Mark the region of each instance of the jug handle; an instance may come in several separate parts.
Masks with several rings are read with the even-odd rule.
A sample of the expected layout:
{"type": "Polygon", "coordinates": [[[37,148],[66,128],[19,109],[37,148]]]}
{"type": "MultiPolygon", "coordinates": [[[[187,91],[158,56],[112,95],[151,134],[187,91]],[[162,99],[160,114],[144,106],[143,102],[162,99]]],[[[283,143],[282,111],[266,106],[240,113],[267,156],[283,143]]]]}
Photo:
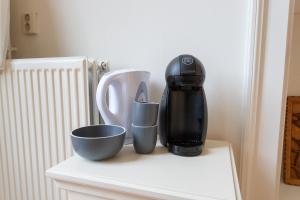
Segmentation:
{"type": "Polygon", "coordinates": [[[98,85],[96,93],[96,99],[97,105],[99,109],[101,116],[102,114],[103,119],[108,118],[115,124],[118,125],[122,124],[121,123],[115,114],[114,114],[109,110],[106,99],[107,100],[106,96],[108,89],[108,88],[111,83],[116,77],[119,74],[110,74],[109,76],[105,77],[105,75],[103,76],[98,85]]]}

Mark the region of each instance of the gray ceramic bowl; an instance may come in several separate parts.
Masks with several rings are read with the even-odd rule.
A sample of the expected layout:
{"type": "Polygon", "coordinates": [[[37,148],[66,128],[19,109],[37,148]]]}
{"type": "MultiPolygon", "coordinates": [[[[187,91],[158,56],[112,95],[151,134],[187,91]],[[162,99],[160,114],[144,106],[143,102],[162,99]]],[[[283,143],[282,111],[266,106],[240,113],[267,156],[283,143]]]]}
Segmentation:
{"type": "Polygon", "coordinates": [[[126,129],[122,127],[113,125],[96,125],[94,126],[88,126],[79,128],[72,131],[71,138],[74,151],[80,156],[89,160],[101,160],[110,158],[114,156],[122,149],[124,142],[126,131],[126,129]]]}

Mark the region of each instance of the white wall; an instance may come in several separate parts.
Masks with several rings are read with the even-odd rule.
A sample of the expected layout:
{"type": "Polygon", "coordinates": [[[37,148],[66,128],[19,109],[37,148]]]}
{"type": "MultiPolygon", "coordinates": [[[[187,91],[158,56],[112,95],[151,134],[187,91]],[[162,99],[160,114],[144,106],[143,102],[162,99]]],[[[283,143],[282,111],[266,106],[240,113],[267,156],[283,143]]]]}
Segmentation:
{"type": "MultiPolygon", "coordinates": [[[[293,32],[293,39],[291,57],[289,73],[288,93],[289,96],[300,96],[300,11],[298,14],[298,11],[295,15],[294,19],[293,32]]],[[[300,7],[300,3],[296,4],[300,7]]]]}
{"type": "Polygon", "coordinates": [[[110,61],[112,68],[120,68],[133,67],[152,71],[152,82],[153,100],[159,101],[164,85],[164,73],[166,66],[171,59],[182,53],[189,53],[195,55],[204,63],[207,74],[205,85],[209,109],[209,119],[208,136],[211,138],[226,139],[232,142],[237,156],[239,155],[239,148],[242,129],[242,106],[245,63],[244,58],[248,24],[247,20],[249,0],[157,0],[128,0],[124,1],[110,0],[18,0],[12,0],[12,44],[19,49],[15,55],[17,58],[84,55],[96,58],[104,58],[110,61]],[[21,27],[21,14],[29,11],[35,11],[39,12],[40,32],[37,36],[22,35],[21,27]]]}

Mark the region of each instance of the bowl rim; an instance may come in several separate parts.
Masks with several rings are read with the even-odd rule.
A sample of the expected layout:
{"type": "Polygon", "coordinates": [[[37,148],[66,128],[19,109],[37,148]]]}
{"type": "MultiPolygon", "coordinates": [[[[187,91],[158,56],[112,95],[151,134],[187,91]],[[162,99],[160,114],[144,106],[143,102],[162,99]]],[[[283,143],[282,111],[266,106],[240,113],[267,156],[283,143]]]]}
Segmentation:
{"type": "Polygon", "coordinates": [[[127,130],[125,127],[117,125],[101,124],[97,124],[95,125],[90,125],[77,128],[72,130],[70,136],[75,138],[86,139],[96,139],[109,138],[119,136],[125,134],[127,130]],[[112,126],[121,128],[123,131],[119,134],[118,134],[111,136],[95,137],[87,137],[77,136],[72,133],[77,130],[84,128],[93,127],[95,126],[112,126]]]}

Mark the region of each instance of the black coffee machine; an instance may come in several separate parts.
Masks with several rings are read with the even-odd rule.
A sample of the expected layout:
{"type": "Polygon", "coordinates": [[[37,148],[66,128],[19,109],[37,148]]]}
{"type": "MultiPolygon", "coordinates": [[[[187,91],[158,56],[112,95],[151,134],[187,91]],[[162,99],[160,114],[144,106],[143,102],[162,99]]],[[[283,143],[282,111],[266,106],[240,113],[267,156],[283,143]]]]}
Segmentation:
{"type": "Polygon", "coordinates": [[[190,55],[180,55],[171,61],[166,70],[165,76],[167,84],[162,97],[159,116],[159,134],[162,145],[168,147],[169,151],[177,155],[184,156],[195,156],[201,154],[205,142],[207,130],[207,104],[204,90],[202,86],[205,78],[205,72],[203,64],[196,58],[190,55]]]}

